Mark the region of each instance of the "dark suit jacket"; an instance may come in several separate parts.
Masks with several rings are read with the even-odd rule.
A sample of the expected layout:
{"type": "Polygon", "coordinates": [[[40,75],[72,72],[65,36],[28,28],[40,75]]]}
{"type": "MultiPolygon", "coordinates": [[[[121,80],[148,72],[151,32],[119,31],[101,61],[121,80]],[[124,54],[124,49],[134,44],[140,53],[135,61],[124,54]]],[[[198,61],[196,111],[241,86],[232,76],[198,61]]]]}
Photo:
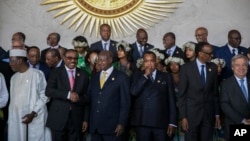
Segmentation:
{"type": "Polygon", "coordinates": [[[39,64],[39,68],[38,69],[42,71],[44,73],[46,80],[48,80],[50,71],[51,71],[49,67],[44,63],[40,62],[39,64]]]}
{"type": "MultiPolygon", "coordinates": [[[[184,53],[180,47],[176,46],[176,48],[172,56],[172,57],[176,57],[184,59],[184,53]]],[[[165,50],[161,50],[161,54],[162,52],[164,54],[166,58],[169,57],[167,53],[166,54],[167,50],[168,49],[163,49],[165,50]]]]}
{"type": "Polygon", "coordinates": [[[48,115],[47,123],[46,125],[50,128],[56,130],[63,130],[66,124],[69,117],[69,113],[71,110],[73,124],[74,126],[76,131],[80,133],[81,131],[82,123],[84,119],[83,114],[84,110],[84,106],[86,103],[86,94],[88,83],[88,76],[81,70],[77,68],[76,67],[75,80],[73,91],[77,93],[78,93],[80,100],[79,102],[75,103],[70,102],[67,98],[68,94],[70,90],[70,85],[66,68],[64,67],[58,67],[60,68],[56,68],[52,71],[48,81],[45,94],[49,97],[51,98],[51,103],[48,115]]]}
{"type": "MultiPolygon", "coordinates": [[[[231,66],[231,60],[233,56],[227,44],[224,46],[223,46],[216,50],[215,54],[215,58],[223,58],[225,60],[226,64],[226,65],[222,70],[222,74],[221,74],[223,79],[225,79],[233,75],[233,72],[231,66]]],[[[247,48],[239,46],[238,49],[238,54],[241,54],[246,55],[247,53],[247,48]]]]}
{"type": "Polygon", "coordinates": [[[4,57],[6,53],[6,52],[0,45],[0,59],[1,61],[4,57]]]}
{"type": "Polygon", "coordinates": [[[101,134],[112,134],[113,136],[117,125],[120,124],[126,126],[128,121],[128,116],[130,105],[129,83],[129,79],[127,75],[115,69],[114,69],[104,84],[103,88],[101,90],[100,85],[100,76],[101,72],[99,72],[95,74],[91,77],[90,84],[88,88],[88,99],[90,103],[90,108],[89,127],[90,133],[94,133],[96,130],[101,134]]]}
{"type": "Polygon", "coordinates": [[[181,68],[180,74],[179,95],[180,93],[179,100],[179,110],[180,118],[187,118],[189,124],[198,125],[200,122],[203,116],[207,116],[210,120],[212,125],[214,125],[215,115],[219,115],[219,99],[218,95],[217,74],[217,67],[215,64],[211,63],[206,63],[206,83],[205,90],[203,89],[202,82],[199,70],[195,59],[194,61],[184,64],[181,68]]]}
{"type": "MultiPolygon", "coordinates": [[[[41,51],[41,59],[40,59],[42,63],[45,63],[46,59],[45,57],[46,53],[49,49],[52,49],[49,47],[41,51]]],[[[59,48],[63,48],[65,47],[63,47],[59,45],[59,48]]],[[[67,48],[65,48],[65,49],[66,49],[67,48]]],[[[62,58],[61,57],[61,59],[62,59],[62,58]]]]}
{"type": "MultiPolygon", "coordinates": [[[[109,49],[109,51],[111,51],[113,55],[113,62],[116,62],[118,59],[117,50],[116,46],[117,42],[113,40],[110,40],[109,49]]],[[[103,48],[102,41],[98,41],[96,42],[92,44],[91,43],[90,50],[104,51],[103,50],[103,48]]]]}
{"type": "MultiPolygon", "coordinates": [[[[220,99],[221,108],[223,112],[225,115],[225,130],[226,136],[228,139],[229,135],[229,128],[230,124],[241,124],[242,121],[245,117],[245,119],[249,119],[250,117],[250,96],[248,102],[246,100],[238,83],[235,77],[233,76],[232,76],[222,82],[222,89],[220,99]]],[[[248,93],[249,95],[250,87],[250,80],[248,79],[247,78],[248,89],[248,93]]]]}
{"type": "Polygon", "coordinates": [[[131,93],[133,100],[134,98],[132,109],[131,125],[136,126],[144,126],[158,128],[167,129],[169,124],[172,124],[177,125],[176,104],[175,100],[175,96],[173,82],[172,78],[170,74],[158,71],[157,70],[155,78],[154,83],[149,79],[145,77],[143,72],[139,72],[134,74],[133,76],[131,88],[131,93]]]}
{"type": "MultiPolygon", "coordinates": [[[[133,64],[134,63],[136,63],[137,59],[141,58],[140,55],[139,50],[138,52],[138,48],[136,42],[131,45],[133,54],[132,57],[133,64]]],[[[154,46],[150,44],[147,43],[144,47],[144,52],[146,52],[151,49],[155,47],[154,46]]]]}

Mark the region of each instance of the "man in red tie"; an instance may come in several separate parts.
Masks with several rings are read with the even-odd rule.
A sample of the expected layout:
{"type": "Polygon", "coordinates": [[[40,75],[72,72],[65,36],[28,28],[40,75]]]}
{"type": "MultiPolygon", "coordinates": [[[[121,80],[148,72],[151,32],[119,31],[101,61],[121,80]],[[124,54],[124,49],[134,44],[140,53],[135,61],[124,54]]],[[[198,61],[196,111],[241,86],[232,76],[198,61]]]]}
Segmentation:
{"type": "Polygon", "coordinates": [[[85,101],[85,96],[88,84],[88,77],[83,71],[78,68],[76,68],[78,56],[77,51],[70,49],[65,52],[64,63],[65,61],[65,66],[54,69],[51,73],[46,90],[46,96],[51,97],[51,103],[48,116],[47,125],[52,131],[52,141],[63,141],[65,140],[72,141],[82,140],[82,129],[85,130],[87,125],[83,121],[83,116],[85,101]]]}

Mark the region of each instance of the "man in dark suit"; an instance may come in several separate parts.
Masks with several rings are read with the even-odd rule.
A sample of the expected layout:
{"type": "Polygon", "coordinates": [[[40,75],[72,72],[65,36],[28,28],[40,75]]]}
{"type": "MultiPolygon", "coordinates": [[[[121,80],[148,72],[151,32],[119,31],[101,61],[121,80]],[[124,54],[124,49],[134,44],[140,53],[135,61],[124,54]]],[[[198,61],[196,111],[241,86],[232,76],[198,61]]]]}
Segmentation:
{"type": "Polygon", "coordinates": [[[182,66],[180,73],[179,96],[179,113],[182,120],[182,128],[185,132],[185,141],[212,141],[213,134],[213,130],[214,126],[219,128],[220,124],[219,113],[219,103],[217,79],[217,66],[212,63],[208,63],[211,59],[213,51],[211,46],[207,43],[201,42],[196,45],[195,51],[197,56],[195,60],[182,66]]]}
{"type": "Polygon", "coordinates": [[[225,60],[226,62],[226,66],[223,68],[222,73],[222,78],[225,79],[233,75],[233,72],[231,68],[231,60],[233,56],[240,54],[246,55],[247,53],[247,48],[240,46],[241,42],[241,35],[239,31],[235,30],[230,30],[228,33],[228,44],[227,44],[224,46],[223,46],[216,51],[215,58],[221,58],[225,60]]]}
{"type": "Polygon", "coordinates": [[[0,45],[0,59],[1,61],[4,57],[6,53],[6,52],[0,45]]]}
{"type": "Polygon", "coordinates": [[[143,58],[144,62],[143,64],[146,71],[134,73],[131,88],[131,95],[133,96],[134,102],[132,106],[131,125],[135,126],[136,136],[136,141],[165,141],[169,140],[177,124],[176,106],[173,82],[172,78],[170,74],[159,71],[156,70],[156,55],[152,52],[145,52],[143,58]]]}
{"type": "Polygon", "coordinates": [[[31,46],[27,52],[27,55],[29,67],[35,68],[41,70],[44,74],[47,81],[49,76],[50,71],[49,67],[45,64],[40,61],[40,50],[39,48],[35,46],[31,46]]]}
{"type": "Polygon", "coordinates": [[[85,95],[87,90],[88,84],[88,76],[80,69],[76,68],[78,56],[77,51],[73,50],[66,50],[64,61],[66,66],[57,68],[52,71],[48,81],[45,94],[52,99],[48,115],[47,123],[46,125],[51,129],[52,135],[52,141],[81,141],[82,137],[82,129],[86,129],[86,124],[83,123],[84,117],[84,106],[86,102],[86,98],[85,95]]]}
{"type": "Polygon", "coordinates": [[[60,38],[60,34],[58,33],[52,32],[54,33],[50,33],[47,38],[47,43],[49,47],[41,51],[41,62],[45,63],[45,56],[47,51],[51,49],[54,49],[65,48],[59,45],[60,38]]]}
{"type": "Polygon", "coordinates": [[[222,86],[222,92],[220,98],[221,104],[221,108],[225,115],[225,131],[226,139],[229,140],[229,129],[230,125],[237,124],[241,124],[250,125],[250,98],[249,94],[250,86],[250,81],[246,76],[248,68],[248,60],[246,56],[242,55],[237,55],[232,58],[232,68],[234,75],[223,81],[222,86]]]}
{"type": "MultiPolygon", "coordinates": [[[[17,32],[13,34],[12,37],[11,42],[12,40],[12,49],[23,49],[28,50],[29,48],[26,44],[25,46],[25,41],[26,37],[24,33],[20,32],[17,32]]],[[[7,62],[9,62],[9,49],[2,57],[2,61],[7,62]]]]}
{"type": "Polygon", "coordinates": [[[54,69],[54,68],[63,67],[64,65],[63,57],[62,59],[59,51],[59,50],[52,49],[47,51],[45,56],[46,64],[49,68],[54,69]]]}
{"type": "Polygon", "coordinates": [[[100,32],[101,40],[96,42],[92,44],[91,43],[90,50],[104,51],[102,50],[111,51],[113,55],[113,62],[117,61],[118,60],[117,53],[117,49],[116,47],[117,41],[112,40],[110,39],[111,33],[111,29],[110,25],[106,24],[102,24],[100,27],[100,32]]]}
{"type": "Polygon", "coordinates": [[[170,32],[166,33],[163,37],[163,44],[165,49],[161,51],[165,56],[166,58],[169,57],[173,57],[184,58],[184,53],[181,48],[178,47],[175,43],[176,38],[174,33],[173,32],[170,32]]]}
{"type": "Polygon", "coordinates": [[[123,141],[125,138],[123,133],[128,121],[128,117],[130,106],[129,81],[129,79],[127,75],[115,69],[112,65],[112,53],[109,51],[101,51],[98,57],[98,63],[101,71],[95,74],[91,77],[90,84],[88,88],[87,96],[90,103],[89,126],[89,131],[91,134],[91,141],[123,141]]]}
{"type": "MultiPolygon", "coordinates": [[[[195,31],[195,37],[198,43],[200,42],[204,42],[209,43],[208,40],[208,32],[207,28],[203,27],[198,27],[195,31]]],[[[213,55],[215,55],[218,48],[217,46],[210,44],[212,46],[213,50],[213,55]]]]}
{"type": "Polygon", "coordinates": [[[137,30],[136,37],[137,41],[131,45],[133,53],[132,57],[132,61],[135,65],[138,59],[143,57],[144,52],[146,52],[151,49],[155,47],[154,46],[148,43],[147,44],[148,39],[148,35],[145,29],[144,29],[141,28],[137,30]]]}

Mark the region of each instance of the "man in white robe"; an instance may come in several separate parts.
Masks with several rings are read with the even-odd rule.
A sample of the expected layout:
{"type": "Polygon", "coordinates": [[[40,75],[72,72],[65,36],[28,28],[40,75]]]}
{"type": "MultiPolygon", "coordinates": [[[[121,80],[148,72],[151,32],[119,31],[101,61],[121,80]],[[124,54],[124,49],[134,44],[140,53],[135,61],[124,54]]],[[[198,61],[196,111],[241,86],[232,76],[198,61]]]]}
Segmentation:
{"type": "Polygon", "coordinates": [[[40,70],[29,68],[26,62],[26,51],[19,49],[11,49],[10,52],[10,65],[12,70],[16,72],[11,78],[10,95],[9,115],[8,124],[8,140],[11,141],[51,141],[51,136],[48,128],[44,127],[47,119],[47,109],[46,104],[48,101],[48,97],[45,96],[45,92],[46,82],[44,74],[40,70]]]}

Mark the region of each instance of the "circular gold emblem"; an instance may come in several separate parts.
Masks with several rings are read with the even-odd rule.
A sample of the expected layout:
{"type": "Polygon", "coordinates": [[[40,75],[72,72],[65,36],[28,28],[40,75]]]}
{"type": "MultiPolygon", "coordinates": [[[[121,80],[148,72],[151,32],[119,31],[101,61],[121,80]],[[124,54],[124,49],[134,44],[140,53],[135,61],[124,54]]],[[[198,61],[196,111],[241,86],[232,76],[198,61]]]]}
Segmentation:
{"type": "Polygon", "coordinates": [[[162,19],[165,18],[177,8],[177,4],[182,2],[180,0],[44,0],[41,5],[53,4],[54,6],[47,11],[61,10],[53,17],[55,18],[59,16],[67,14],[67,16],[62,20],[61,25],[67,21],[71,22],[68,27],[71,28],[74,24],[75,28],[75,31],[79,30],[82,26],[82,33],[85,34],[87,29],[89,30],[89,36],[91,36],[94,30],[97,37],[99,34],[99,26],[104,23],[111,25],[112,29],[112,35],[120,37],[133,34],[137,29],[142,28],[147,28],[154,25],[162,19]]]}

